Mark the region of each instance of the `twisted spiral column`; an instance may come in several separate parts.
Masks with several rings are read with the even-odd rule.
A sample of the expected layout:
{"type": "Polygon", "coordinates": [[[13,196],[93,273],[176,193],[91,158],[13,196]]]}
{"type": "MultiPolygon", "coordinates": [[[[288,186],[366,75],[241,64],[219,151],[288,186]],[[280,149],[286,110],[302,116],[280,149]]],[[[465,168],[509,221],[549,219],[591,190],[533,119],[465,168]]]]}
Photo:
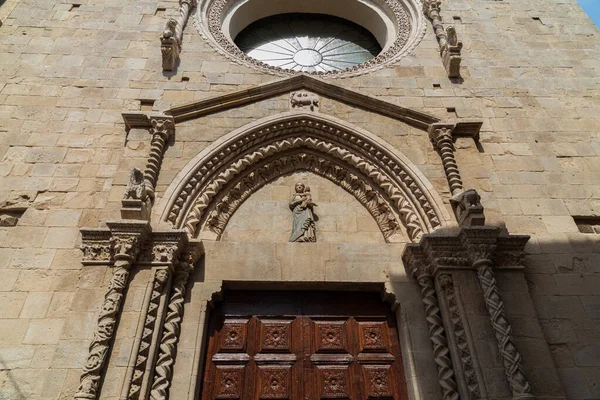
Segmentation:
{"type": "Polygon", "coordinates": [[[175,35],[177,39],[180,44],[182,43],[183,29],[187,22],[189,14],[190,9],[195,6],[195,1],[191,0],[180,0],[179,16],[177,20],[177,24],[175,28],[175,35]]]}
{"type": "Polygon", "coordinates": [[[439,44],[440,49],[440,53],[444,51],[447,46],[448,42],[448,38],[443,26],[440,15],[440,5],[442,3],[438,0],[429,0],[424,2],[423,9],[424,7],[424,13],[431,19],[435,34],[439,44]]]}
{"type": "Polygon", "coordinates": [[[181,262],[175,277],[173,289],[171,297],[169,301],[168,312],[164,324],[163,333],[160,343],[158,360],[157,360],[154,373],[154,380],[152,384],[150,395],[150,400],[163,400],[167,398],[168,389],[170,387],[173,369],[182,320],[184,299],[188,278],[193,267],[187,262],[181,262]]]}
{"type": "Polygon", "coordinates": [[[139,236],[113,239],[115,251],[113,272],[98,319],[97,329],[90,345],[87,359],[84,365],[78,388],[73,398],[78,399],[96,399],[99,387],[99,382],[109,354],[110,346],[114,336],[118,315],[121,310],[122,302],[129,278],[131,265],[139,252],[139,236]]]}
{"type": "Polygon", "coordinates": [[[452,195],[456,195],[464,190],[460,172],[455,159],[454,152],[454,147],[452,133],[454,126],[452,125],[433,125],[429,133],[430,138],[435,148],[440,155],[445,173],[447,177],[452,195]]]}
{"type": "Polygon", "coordinates": [[[426,317],[429,327],[430,338],[433,346],[434,355],[438,370],[438,376],[439,382],[442,388],[444,400],[459,400],[458,388],[455,377],[447,341],[444,329],[440,310],[432,276],[427,272],[412,273],[418,275],[417,280],[421,287],[422,299],[425,309],[426,317]]]}
{"type": "Polygon", "coordinates": [[[152,136],[149,155],[144,173],[144,178],[146,190],[152,202],[154,202],[156,185],[158,177],[161,167],[166,145],[171,136],[174,134],[174,122],[172,117],[168,117],[157,117],[151,118],[151,122],[152,126],[149,131],[152,136]]]}
{"type": "Polygon", "coordinates": [[[479,259],[472,264],[477,271],[480,284],[484,293],[485,302],[490,316],[491,322],[498,344],[499,349],[502,356],[506,375],[512,391],[513,399],[534,399],[535,397],[530,394],[530,386],[522,370],[520,354],[514,345],[511,333],[511,326],[506,316],[503,303],[498,290],[495,275],[492,267],[493,263],[488,259],[479,259]]]}

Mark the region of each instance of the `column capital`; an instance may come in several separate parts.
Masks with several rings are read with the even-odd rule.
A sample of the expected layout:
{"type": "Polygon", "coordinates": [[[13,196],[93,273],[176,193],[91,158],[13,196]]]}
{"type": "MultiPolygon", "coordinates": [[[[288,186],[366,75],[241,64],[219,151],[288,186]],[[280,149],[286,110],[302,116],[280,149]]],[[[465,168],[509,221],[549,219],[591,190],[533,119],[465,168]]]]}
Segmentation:
{"type": "Polygon", "coordinates": [[[173,116],[163,115],[150,115],[150,121],[151,127],[148,132],[152,135],[158,134],[164,137],[165,141],[169,139],[174,134],[175,130],[175,124],[173,116]]]}

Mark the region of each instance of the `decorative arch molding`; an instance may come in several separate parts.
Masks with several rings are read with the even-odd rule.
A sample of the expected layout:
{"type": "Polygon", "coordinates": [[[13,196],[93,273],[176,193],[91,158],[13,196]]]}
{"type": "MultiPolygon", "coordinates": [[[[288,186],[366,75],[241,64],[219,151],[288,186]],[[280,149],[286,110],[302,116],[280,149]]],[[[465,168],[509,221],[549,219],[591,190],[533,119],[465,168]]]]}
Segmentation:
{"type": "Polygon", "coordinates": [[[410,240],[418,241],[422,235],[450,223],[450,219],[433,187],[416,167],[404,156],[383,140],[359,128],[333,117],[320,114],[294,111],[265,118],[240,128],[221,138],[196,156],[175,178],[156,211],[155,218],[176,228],[183,228],[194,238],[202,232],[211,232],[213,238],[218,240],[232,214],[256,190],[278,177],[300,169],[305,169],[324,177],[341,186],[363,204],[375,219],[387,241],[394,241],[395,234],[400,234],[403,226],[410,240]]]}

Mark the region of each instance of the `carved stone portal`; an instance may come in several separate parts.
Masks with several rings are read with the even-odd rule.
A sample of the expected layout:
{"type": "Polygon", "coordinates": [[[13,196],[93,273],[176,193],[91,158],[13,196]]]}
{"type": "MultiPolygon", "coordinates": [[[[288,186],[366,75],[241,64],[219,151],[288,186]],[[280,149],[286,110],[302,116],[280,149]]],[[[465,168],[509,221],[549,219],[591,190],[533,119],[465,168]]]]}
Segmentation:
{"type": "Polygon", "coordinates": [[[293,214],[293,222],[291,235],[289,241],[292,242],[316,242],[316,235],[315,218],[313,212],[313,208],[318,205],[313,203],[310,189],[311,188],[300,182],[295,184],[295,192],[290,201],[289,206],[293,214]]]}

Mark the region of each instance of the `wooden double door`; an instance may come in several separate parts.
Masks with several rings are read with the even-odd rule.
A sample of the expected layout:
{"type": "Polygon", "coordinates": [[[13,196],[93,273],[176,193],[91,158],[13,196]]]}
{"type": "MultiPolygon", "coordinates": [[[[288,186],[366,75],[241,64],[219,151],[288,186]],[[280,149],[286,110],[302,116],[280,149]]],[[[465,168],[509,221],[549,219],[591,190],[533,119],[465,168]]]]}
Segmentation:
{"type": "Polygon", "coordinates": [[[226,293],[224,300],[211,313],[203,380],[202,399],[407,399],[405,382],[395,319],[388,305],[382,302],[377,293],[335,292],[301,292],[237,291],[226,293]]]}

